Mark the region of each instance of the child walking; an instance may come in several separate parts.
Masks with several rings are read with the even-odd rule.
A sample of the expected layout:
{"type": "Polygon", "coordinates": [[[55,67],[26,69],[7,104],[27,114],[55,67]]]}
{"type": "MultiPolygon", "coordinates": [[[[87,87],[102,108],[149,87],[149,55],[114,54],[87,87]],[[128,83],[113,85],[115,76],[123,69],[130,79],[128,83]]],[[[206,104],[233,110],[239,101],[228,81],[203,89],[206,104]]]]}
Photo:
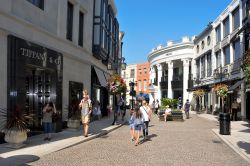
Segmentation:
{"type": "Polygon", "coordinates": [[[135,121],[135,114],[133,110],[131,110],[130,119],[129,120],[130,132],[131,140],[134,141],[135,140],[134,136],[135,130],[134,119],[135,121]]]}
{"type": "Polygon", "coordinates": [[[142,117],[142,116],[141,112],[139,108],[135,108],[135,112],[134,127],[134,131],[135,129],[134,134],[135,142],[135,146],[137,146],[139,142],[139,138],[142,127],[143,122],[142,117]]]}

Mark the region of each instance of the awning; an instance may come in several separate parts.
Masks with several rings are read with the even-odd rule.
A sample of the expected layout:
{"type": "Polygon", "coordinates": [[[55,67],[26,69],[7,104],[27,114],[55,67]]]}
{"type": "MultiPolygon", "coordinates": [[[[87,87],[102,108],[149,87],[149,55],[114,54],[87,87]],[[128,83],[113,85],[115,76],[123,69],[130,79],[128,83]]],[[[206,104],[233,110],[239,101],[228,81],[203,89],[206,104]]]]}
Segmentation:
{"type": "Polygon", "coordinates": [[[104,76],[105,76],[107,83],[110,78],[111,77],[109,73],[104,72],[104,76]]]}
{"type": "Polygon", "coordinates": [[[245,79],[241,80],[240,80],[235,83],[235,84],[230,87],[229,86],[228,93],[233,93],[234,90],[241,85],[241,84],[244,80],[245,79]]]}
{"type": "Polygon", "coordinates": [[[101,85],[101,86],[106,87],[107,84],[106,81],[104,74],[104,72],[96,67],[94,67],[96,73],[99,81],[101,85]]]}

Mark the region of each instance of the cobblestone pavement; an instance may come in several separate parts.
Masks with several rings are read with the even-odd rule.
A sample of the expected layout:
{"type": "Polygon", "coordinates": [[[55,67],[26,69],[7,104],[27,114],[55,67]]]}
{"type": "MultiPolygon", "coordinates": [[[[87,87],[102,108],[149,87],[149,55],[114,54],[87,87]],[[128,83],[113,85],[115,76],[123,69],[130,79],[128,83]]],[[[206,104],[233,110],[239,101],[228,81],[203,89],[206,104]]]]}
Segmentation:
{"type": "Polygon", "coordinates": [[[186,120],[183,122],[159,122],[155,116],[150,125],[150,140],[142,143],[138,146],[134,146],[133,142],[130,140],[129,131],[129,127],[126,125],[108,134],[85,143],[44,156],[40,160],[29,164],[32,165],[77,165],[88,165],[92,166],[105,165],[122,165],[126,166],[137,165],[152,165],[163,166],[170,165],[211,166],[250,166],[247,162],[225,144],[212,132],[211,128],[218,128],[218,122],[210,121],[197,117],[197,115],[192,115],[191,119],[186,120]]]}

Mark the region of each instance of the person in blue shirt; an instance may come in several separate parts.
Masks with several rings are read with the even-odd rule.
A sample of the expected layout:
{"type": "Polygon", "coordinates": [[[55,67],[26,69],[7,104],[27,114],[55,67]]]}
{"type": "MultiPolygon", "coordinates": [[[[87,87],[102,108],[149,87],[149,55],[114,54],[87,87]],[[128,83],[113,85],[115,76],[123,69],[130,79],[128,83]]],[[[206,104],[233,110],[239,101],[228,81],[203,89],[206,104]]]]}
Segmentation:
{"type": "Polygon", "coordinates": [[[189,100],[187,98],[185,105],[184,106],[184,110],[186,115],[186,119],[189,119],[189,116],[190,104],[189,100]]]}

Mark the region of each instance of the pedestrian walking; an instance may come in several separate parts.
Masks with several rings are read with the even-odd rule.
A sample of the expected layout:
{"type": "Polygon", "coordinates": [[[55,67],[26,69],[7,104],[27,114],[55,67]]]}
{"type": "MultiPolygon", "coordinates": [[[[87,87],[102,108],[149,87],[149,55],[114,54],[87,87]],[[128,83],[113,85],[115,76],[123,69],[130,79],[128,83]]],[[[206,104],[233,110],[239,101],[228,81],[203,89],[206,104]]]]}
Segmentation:
{"type": "Polygon", "coordinates": [[[129,120],[130,133],[131,139],[133,142],[135,139],[135,123],[134,125],[135,119],[135,114],[134,110],[131,110],[131,112],[129,120]]]}
{"type": "Polygon", "coordinates": [[[231,120],[233,120],[237,121],[237,114],[239,106],[239,104],[238,104],[236,99],[235,98],[232,104],[232,111],[230,112],[232,112],[231,116],[231,120]]]}
{"type": "Polygon", "coordinates": [[[44,130],[45,136],[44,140],[48,140],[49,141],[51,140],[52,126],[52,118],[53,114],[56,114],[56,108],[54,103],[53,102],[49,102],[48,105],[47,103],[43,109],[43,119],[42,119],[44,130]]]}
{"type": "Polygon", "coordinates": [[[186,117],[186,119],[190,119],[189,118],[190,104],[189,99],[187,99],[185,105],[184,104],[184,109],[186,117]]]}
{"type": "Polygon", "coordinates": [[[142,106],[140,108],[140,112],[141,112],[144,124],[143,127],[143,135],[144,139],[147,139],[148,133],[148,128],[151,114],[150,113],[150,109],[147,104],[146,100],[143,100],[142,102],[142,106]]]}
{"type": "Polygon", "coordinates": [[[134,131],[135,145],[136,147],[139,143],[139,140],[140,134],[143,124],[143,120],[141,112],[139,108],[137,107],[135,108],[134,119],[134,123],[133,121],[134,125],[134,131]]]}
{"type": "Polygon", "coordinates": [[[160,107],[158,98],[155,103],[155,114],[158,114],[159,107],[160,107]]]}
{"type": "Polygon", "coordinates": [[[120,106],[122,117],[122,121],[124,121],[124,118],[126,114],[126,100],[125,102],[124,97],[121,97],[120,102],[121,100],[121,104],[120,105],[122,106],[120,106]]]}
{"type": "Polygon", "coordinates": [[[93,115],[95,119],[100,120],[101,118],[101,113],[100,102],[98,101],[96,101],[93,111],[93,115]]]}
{"type": "Polygon", "coordinates": [[[120,113],[120,95],[118,94],[114,96],[114,101],[115,105],[114,110],[114,119],[112,123],[112,125],[118,124],[117,123],[117,119],[120,113]]]}
{"type": "Polygon", "coordinates": [[[108,117],[110,118],[110,116],[112,112],[112,106],[110,104],[108,105],[107,106],[108,117]]]}
{"type": "Polygon", "coordinates": [[[79,106],[81,110],[81,116],[83,127],[83,133],[85,137],[88,137],[88,131],[89,127],[90,115],[92,111],[92,107],[90,98],[89,97],[88,92],[87,90],[83,90],[83,98],[80,103],[79,106]]]}

